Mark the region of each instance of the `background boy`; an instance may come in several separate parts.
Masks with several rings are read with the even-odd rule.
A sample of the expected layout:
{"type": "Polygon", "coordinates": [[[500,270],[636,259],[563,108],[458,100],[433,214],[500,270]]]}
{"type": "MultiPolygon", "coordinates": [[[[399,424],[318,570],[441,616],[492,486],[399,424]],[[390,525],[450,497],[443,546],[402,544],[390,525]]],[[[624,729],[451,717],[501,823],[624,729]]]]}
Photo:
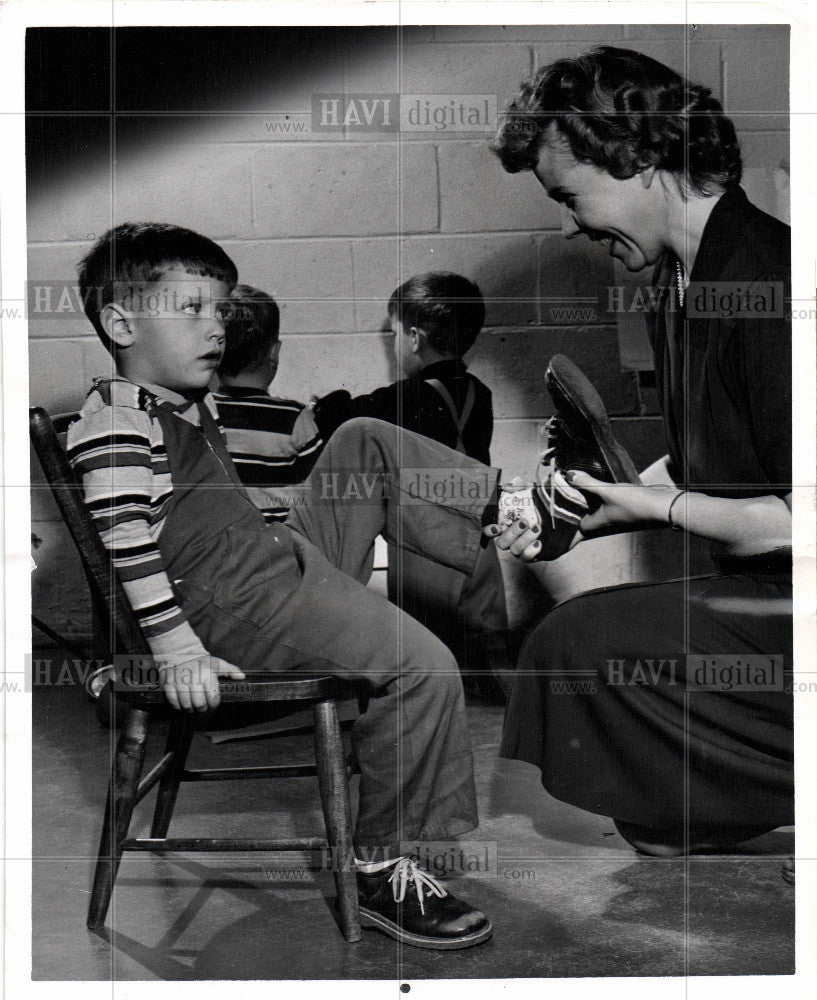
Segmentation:
{"type": "Polygon", "coordinates": [[[476,561],[487,504],[495,495],[498,473],[416,435],[402,435],[383,422],[358,420],[343,428],[327,446],[312,473],[315,498],[321,495],[320,484],[360,468],[397,487],[383,490],[369,503],[344,503],[338,491],[292,511],[287,524],[267,524],[242,487],[215,420],[215,405],[206,387],[222,359],[224,328],[220,310],[237,280],[235,265],[219,246],[193,232],[164,224],[125,225],[104,234],[81,263],[80,284],[89,318],[114,357],[120,378],[97,381],[68,435],[69,459],[82,480],[86,501],[160,667],[165,691],[173,707],[206,710],[219,704],[218,676],[244,677],[232,659],[253,670],[318,669],[363,684],[373,696],[353,726],[353,743],[361,774],[355,845],[357,858],[378,858],[357,866],[362,921],[406,943],[432,948],[456,948],[481,943],[493,932],[486,915],[450,895],[402,853],[407,842],[453,838],[477,826],[473,771],[460,677],[450,653],[432,634],[366,586],[375,536],[406,540],[424,555],[468,573],[476,561]],[[398,448],[419,468],[456,470],[461,482],[488,495],[467,507],[404,503],[396,473],[398,448]],[[101,288],[99,301],[87,291],[101,288]]]}
{"type": "MultiPolygon", "coordinates": [[[[473,346],[485,320],[485,305],[478,285],[454,272],[429,272],[412,277],[394,291],[389,300],[388,311],[400,380],[354,399],[346,390],[335,391],[313,403],[317,424],[325,439],[344,421],[359,416],[374,417],[428,437],[488,465],[493,427],[492,399],[490,389],[468,371],[462,356],[473,346]]],[[[465,674],[467,686],[485,694],[502,698],[501,686],[511,666],[507,651],[508,623],[504,582],[493,542],[482,553],[475,572],[469,576],[430,564],[413,553],[389,551],[388,592],[390,599],[429,628],[453,650],[465,674]]]]}
{"type": "Polygon", "coordinates": [[[279,337],[280,315],[278,305],[270,295],[251,286],[237,285],[230,297],[230,307],[225,319],[225,337],[224,354],[218,372],[221,382],[220,391],[214,394],[227,447],[240,478],[267,521],[284,521],[299,491],[292,488],[305,480],[320,453],[323,442],[310,409],[298,401],[272,397],[267,390],[277,374],[281,345],[279,337]]]}

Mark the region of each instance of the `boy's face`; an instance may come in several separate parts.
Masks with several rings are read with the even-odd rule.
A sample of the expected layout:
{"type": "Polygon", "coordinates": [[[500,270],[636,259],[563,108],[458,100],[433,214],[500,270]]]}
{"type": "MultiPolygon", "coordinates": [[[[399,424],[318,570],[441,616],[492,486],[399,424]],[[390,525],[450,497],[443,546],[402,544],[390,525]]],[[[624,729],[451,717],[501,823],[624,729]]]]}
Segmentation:
{"type": "Polygon", "coordinates": [[[416,350],[417,335],[409,330],[405,330],[402,323],[396,318],[391,318],[391,329],[394,335],[394,349],[398,367],[399,377],[405,377],[419,370],[422,365],[416,350]]]}
{"type": "Polygon", "coordinates": [[[131,295],[126,297],[123,306],[129,332],[127,344],[115,338],[120,347],[118,362],[123,375],[137,382],[142,381],[183,393],[206,388],[222,358],[224,345],[223,307],[231,288],[223,282],[209,277],[192,274],[180,267],[167,271],[161,280],[133,287],[131,295]]]}

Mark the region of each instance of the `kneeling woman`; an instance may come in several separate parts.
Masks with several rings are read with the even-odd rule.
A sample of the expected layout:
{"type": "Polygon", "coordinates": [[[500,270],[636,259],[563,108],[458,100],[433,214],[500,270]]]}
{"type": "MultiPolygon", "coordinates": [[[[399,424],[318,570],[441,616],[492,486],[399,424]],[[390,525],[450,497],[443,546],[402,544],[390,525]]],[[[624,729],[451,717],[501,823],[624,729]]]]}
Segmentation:
{"type": "MultiPolygon", "coordinates": [[[[740,187],[741,157],[733,125],[706,89],[690,83],[665,66],[633,51],[605,48],[542,68],[513,101],[496,149],[507,171],[532,170],[550,197],[563,204],[563,234],[609,241],[610,253],[633,272],[655,264],[656,308],[648,319],[669,455],[642,485],[606,485],[579,471],[567,475],[592,503],[580,526],[583,536],[665,525],[711,540],[716,573],[665,583],[608,588],[577,596],[554,609],[526,640],[506,721],[502,754],[539,765],[545,787],[559,799],[614,818],[620,831],[638,850],[665,855],[736,843],[793,820],[792,703],[781,674],[792,670],[791,487],[791,332],[782,305],[790,293],[790,235],[787,227],[754,207],[740,187]],[[777,307],[755,318],[739,310],[692,310],[703,290],[776,296],[777,307]],[[734,686],[699,669],[717,657],[719,667],[732,663],[734,686]],[[595,680],[583,693],[563,694],[565,678],[595,680]]],[[[511,539],[505,531],[501,544],[529,558],[533,534],[511,539]]]]}

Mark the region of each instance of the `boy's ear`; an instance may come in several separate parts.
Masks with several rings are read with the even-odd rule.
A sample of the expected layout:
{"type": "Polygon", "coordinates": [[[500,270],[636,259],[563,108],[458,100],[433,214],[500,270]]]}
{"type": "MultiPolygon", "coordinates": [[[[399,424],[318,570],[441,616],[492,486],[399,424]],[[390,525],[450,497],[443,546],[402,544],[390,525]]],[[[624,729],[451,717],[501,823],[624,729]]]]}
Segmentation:
{"type": "Polygon", "coordinates": [[[111,303],[104,306],[100,313],[100,322],[108,337],[117,347],[124,348],[130,347],[134,340],[134,335],[128,315],[124,309],[116,303],[111,303]]]}
{"type": "Polygon", "coordinates": [[[427,339],[427,335],[422,329],[415,327],[411,327],[409,330],[409,334],[412,353],[417,354],[426,345],[427,339]]]}

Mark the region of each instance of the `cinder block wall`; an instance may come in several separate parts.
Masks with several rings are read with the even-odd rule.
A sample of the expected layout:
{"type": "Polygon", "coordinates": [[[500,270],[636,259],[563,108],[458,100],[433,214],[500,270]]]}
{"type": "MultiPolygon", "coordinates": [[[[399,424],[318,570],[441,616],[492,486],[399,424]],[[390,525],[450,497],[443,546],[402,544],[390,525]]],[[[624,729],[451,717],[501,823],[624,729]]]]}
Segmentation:
{"type": "MultiPolygon", "coordinates": [[[[469,358],[471,370],[493,388],[496,420],[492,458],[511,476],[530,473],[539,449],[539,425],[551,412],[541,384],[545,361],[557,351],[571,356],[595,382],[637,462],[645,465],[663,452],[660,418],[640,413],[633,375],[621,366],[617,317],[606,311],[607,286],[622,279],[602,250],[584,240],[564,241],[559,232],[559,215],[530,174],[505,175],[483,138],[452,133],[313,133],[271,123],[306,122],[314,92],[461,94],[496,94],[500,109],[532,68],[601,43],[624,45],[647,53],[711,87],[734,117],[746,157],[745,188],[761,208],[788,219],[788,30],[779,26],[430,27],[405,30],[400,47],[374,32],[371,45],[328,61],[324,69],[295,78],[282,90],[237,94],[233,110],[207,116],[206,83],[189,116],[162,130],[162,108],[150,103],[151,115],[117,118],[105,154],[92,157],[80,145],[65,150],[59,174],[29,190],[29,280],[74,280],[77,262],[100,232],[122,221],[163,220],[195,228],[221,242],[237,263],[242,281],[273,291],[282,308],[283,363],[273,391],[303,399],[341,386],[364,392],[394,377],[388,339],[380,332],[388,296],[399,283],[418,271],[452,268],[477,280],[488,302],[486,327],[469,358]]],[[[55,412],[78,408],[92,377],[110,372],[110,360],[80,311],[30,320],[30,400],[55,412]]],[[[34,611],[67,635],[84,636],[89,622],[78,566],[33,461],[34,611]]],[[[536,617],[544,605],[539,583],[520,567],[508,567],[512,619],[536,617]]],[[[638,575],[633,556],[620,550],[607,558],[613,581],[638,575]]],[[[600,580],[596,554],[586,568],[573,571],[590,585],[600,580]]],[[[102,135],[111,123],[101,115],[102,135]]]]}

